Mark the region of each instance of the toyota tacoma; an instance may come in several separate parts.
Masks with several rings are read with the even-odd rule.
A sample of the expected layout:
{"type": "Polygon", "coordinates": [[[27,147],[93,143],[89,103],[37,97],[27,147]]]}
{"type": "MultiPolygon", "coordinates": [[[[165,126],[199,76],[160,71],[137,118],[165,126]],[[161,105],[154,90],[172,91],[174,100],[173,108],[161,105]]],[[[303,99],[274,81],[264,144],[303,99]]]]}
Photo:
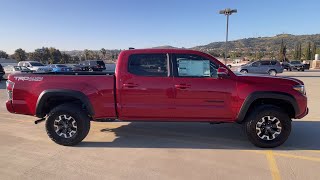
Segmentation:
{"type": "Polygon", "coordinates": [[[133,49],[120,52],[114,75],[103,72],[76,72],[17,74],[10,75],[7,82],[8,100],[6,104],[7,110],[12,113],[35,116],[39,118],[37,122],[46,120],[46,130],[49,137],[58,144],[68,146],[76,145],[86,137],[90,128],[90,121],[113,119],[133,122],[137,121],[186,122],[233,123],[243,124],[248,138],[254,145],[264,148],[271,148],[283,144],[287,139],[291,131],[291,125],[292,119],[300,119],[308,114],[306,93],[304,83],[297,79],[285,77],[260,76],[235,74],[219,61],[206,53],[192,50],[178,49],[133,49]]]}

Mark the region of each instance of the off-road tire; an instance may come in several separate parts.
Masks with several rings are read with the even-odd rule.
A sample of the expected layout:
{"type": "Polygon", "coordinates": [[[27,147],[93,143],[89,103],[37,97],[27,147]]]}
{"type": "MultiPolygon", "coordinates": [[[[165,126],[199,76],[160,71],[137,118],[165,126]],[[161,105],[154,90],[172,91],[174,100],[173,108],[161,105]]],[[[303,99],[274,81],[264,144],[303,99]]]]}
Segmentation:
{"type": "Polygon", "coordinates": [[[257,107],[247,116],[245,123],[245,130],[248,138],[250,142],[251,142],[256,146],[262,148],[273,148],[282,145],[288,138],[290,134],[291,130],[291,120],[287,113],[280,108],[276,106],[270,105],[261,105],[257,107]],[[264,140],[259,137],[258,134],[256,127],[259,120],[267,116],[272,116],[277,118],[280,122],[282,127],[281,132],[275,139],[271,140],[264,140]]]}
{"type": "Polygon", "coordinates": [[[77,104],[67,103],[68,104],[63,104],[56,107],[51,110],[46,121],[46,131],[51,140],[58,144],[65,146],[71,146],[75,145],[79,143],[86,137],[89,132],[90,128],[90,119],[85,111],[79,106],[77,104]],[[55,120],[61,115],[68,115],[72,117],[76,122],[77,126],[77,130],[73,137],[67,138],[62,137],[57,134],[54,128],[54,124],[55,120]]]}

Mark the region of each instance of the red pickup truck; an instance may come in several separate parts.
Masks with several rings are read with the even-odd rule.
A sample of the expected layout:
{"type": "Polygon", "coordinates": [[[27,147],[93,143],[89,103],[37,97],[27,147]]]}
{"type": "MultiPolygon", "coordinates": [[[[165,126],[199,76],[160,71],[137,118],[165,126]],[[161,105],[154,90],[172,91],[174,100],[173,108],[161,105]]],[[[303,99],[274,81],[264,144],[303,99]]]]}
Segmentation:
{"type": "Polygon", "coordinates": [[[255,146],[267,148],[279,146],[285,142],[291,131],[291,119],[298,119],[304,117],[308,113],[306,92],[303,81],[286,77],[256,76],[235,74],[219,61],[210,55],[198,51],[179,49],[135,49],[122,51],[119,56],[115,73],[109,74],[102,72],[80,72],[17,74],[11,75],[6,83],[9,96],[6,106],[9,112],[35,116],[45,120],[47,133],[52,140],[59,144],[69,146],[74,145],[82,141],[88,133],[90,128],[90,121],[108,119],[118,119],[124,121],[158,121],[228,123],[235,123],[244,124],[248,138],[255,146]]]}

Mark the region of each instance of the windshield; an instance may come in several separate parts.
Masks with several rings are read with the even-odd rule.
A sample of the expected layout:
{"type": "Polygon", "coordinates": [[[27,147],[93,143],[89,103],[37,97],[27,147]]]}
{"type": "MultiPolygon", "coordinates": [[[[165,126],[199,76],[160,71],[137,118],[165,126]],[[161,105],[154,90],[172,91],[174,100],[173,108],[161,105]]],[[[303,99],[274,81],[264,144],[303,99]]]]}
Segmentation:
{"type": "Polygon", "coordinates": [[[29,63],[33,66],[44,66],[44,65],[38,62],[31,62],[29,63]]]}
{"type": "Polygon", "coordinates": [[[299,61],[291,61],[291,64],[301,64],[301,62],[299,61]]]}

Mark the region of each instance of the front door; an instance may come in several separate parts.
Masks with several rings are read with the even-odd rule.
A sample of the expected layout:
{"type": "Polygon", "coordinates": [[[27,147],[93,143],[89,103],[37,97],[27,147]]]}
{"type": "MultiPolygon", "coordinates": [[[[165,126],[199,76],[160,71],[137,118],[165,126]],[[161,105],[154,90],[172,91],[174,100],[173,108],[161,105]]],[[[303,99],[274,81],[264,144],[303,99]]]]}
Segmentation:
{"type": "Polygon", "coordinates": [[[213,59],[194,54],[175,54],[173,57],[174,70],[175,102],[175,112],[173,115],[175,119],[179,119],[187,121],[197,120],[212,121],[227,120],[231,119],[234,115],[232,107],[233,98],[237,97],[236,90],[236,81],[230,78],[218,78],[217,73],[218,66],[213,59]]]}
{"type": "Polygon", "coordinates": [[[173,78],[170,74],[169,67],[169,54],[132,54],[128,60],[128,75],[121,77],[120,94],[120,104],[119,102],[121,119],[124,120],[157,120],[161,119],[166,120],[170,119],[173,109],[173,103],[174,99],[173,92],[173,78]]]}

